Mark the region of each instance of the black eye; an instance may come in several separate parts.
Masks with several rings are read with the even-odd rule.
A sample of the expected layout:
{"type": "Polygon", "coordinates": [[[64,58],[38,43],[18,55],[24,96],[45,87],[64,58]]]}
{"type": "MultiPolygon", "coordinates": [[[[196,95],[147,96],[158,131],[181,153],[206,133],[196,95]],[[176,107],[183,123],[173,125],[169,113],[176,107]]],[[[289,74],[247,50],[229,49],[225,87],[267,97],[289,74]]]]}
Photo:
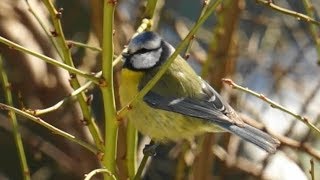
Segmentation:
{"type": "Polygon", "coordinates": [[[133,54],[141,54],[152,51],[154,49],[149,49],[144,48],[140,49],[133,54]]]}

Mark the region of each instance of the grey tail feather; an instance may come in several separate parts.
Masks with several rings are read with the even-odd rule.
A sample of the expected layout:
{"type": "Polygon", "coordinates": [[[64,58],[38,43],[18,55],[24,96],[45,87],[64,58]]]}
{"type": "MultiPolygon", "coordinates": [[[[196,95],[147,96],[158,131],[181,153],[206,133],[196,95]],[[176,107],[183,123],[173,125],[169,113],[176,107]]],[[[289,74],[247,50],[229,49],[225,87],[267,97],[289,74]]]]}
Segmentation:
{"type": "Polygon", "coordinates": [[[242,138],[242,139],[252,143],[258,146],[266,151],[270,153],[274,153],[276,152],[276,148],[280,145],[280,142],[279,141],[268,134],[260,130],[249,125],[245,124],[243,126],[239,126],[234,124],[231,124],[219,123],[220,127],[221,126],[228,131],[242,138]]]}

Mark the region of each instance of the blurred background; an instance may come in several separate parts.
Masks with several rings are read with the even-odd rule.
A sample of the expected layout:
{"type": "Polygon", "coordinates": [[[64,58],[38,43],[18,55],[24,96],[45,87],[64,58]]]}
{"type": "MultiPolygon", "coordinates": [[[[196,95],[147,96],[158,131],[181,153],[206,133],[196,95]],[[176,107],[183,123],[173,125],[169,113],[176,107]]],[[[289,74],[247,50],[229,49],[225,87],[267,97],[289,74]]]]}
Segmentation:
{"type": "MultiPolygon", "coordinates": [[[[314,35],[310,30],[310,24],[293,17],[278,12],[252,0],[226,0],[214,15],[210,17],[198,32],[191,48],[187,53],[188,61],[200,75],[216,88],[240,114],[247,121],[279,138],[283,144],[275,154],[267,154],[253,145],[247,143],[228,133],[209,134],[195,139],[194,143],[182,142],[161,145],[157,150],[157,155],[149,161],[144,173],[144,179],[293,179],[310,179],[310,158],[315,161],[316,177],[320,178],[320,147],[319,134],[315,134],[305,125],[291,116],[273,108],[269,105],[253,96],[230,88],[222,83],[221,79],[226,77],[245,87],[261,93],[290,110],[306,117],[319,128],[320,112],[320,68],[318,64],[320,52],[314,41],[314,35]]],[[[83,175],[100,166],[97,157],[80,146],[53,134],[46,129],[26,119],[19,117],[19,122],[28,163],[33,179],[83,179],[83,175]]],[[[67,72],[48,64],[32,56],[23,54],[0,43],[0,53],[4,60],[4,68],[8,75],[16,107],[22,108],[39,109],[51,106],[72,92],[67,72]]],[[[0,35],[16,43],[57,60],[61,59],[47,36],[30,11],[31,7],[49,31],[53,30],[48,11],[41,1],[29,0],[30,6],[24,0],[0,0],[0,35]]],[[[99,47],[102,34],[102,0],[55,0],[56,9],[62,8],[62,24],[66,39],[80,42],[99,47]]],[[[162,35],[164,39],[175,46],[184,38],[201,13],[203,1],[168,1],[158,0],[152,29],[162,35]]],[[[120,54],[140,24],[143,17],[146,1],[127,0],[118,0],[115,16],[115,47],[116,55],[120,54]]],[[[22,179],[16,147],[13,140],[11,124],[6,112],[0,111],[0,179],[22,179]]],[[[78,103],[70,103],[58,110],[41,116],[47,122],[88,142],[92,141],[84,122],[78,103]]],[[[72,56],[76,67],[87,72],[96,72],[101,70],[101,53],[72,45],[72,56]]],[[[126,122],[122,122],[119,128],[118,155],[117,162],[119,179],[127,179],[125,163],[125,144],[126,122]]],[[[93,98],[91,107],[101,131],[103,130],[103,119],[101,95],[98,87],[93,87],[85,93],[93,98]]],[[[279,0],[275,4],[307,15],[303,1],[291,1],[279,0]]],[[[312,0],[315,17],[319,22],[320,1],[312,0]]],[[[139,136],[139,160],[145,143],[150,142],[147,137],[139,136]]],[[[115,79],[117,85],[121,81],[117,76],[121,66],[116,66],[115,79]]],[[[0,102],[4,102],[4,91],[0,88],[0,102]]],[[[320,33],[318,25],[315,30],[318,39],[320,33]]]]}

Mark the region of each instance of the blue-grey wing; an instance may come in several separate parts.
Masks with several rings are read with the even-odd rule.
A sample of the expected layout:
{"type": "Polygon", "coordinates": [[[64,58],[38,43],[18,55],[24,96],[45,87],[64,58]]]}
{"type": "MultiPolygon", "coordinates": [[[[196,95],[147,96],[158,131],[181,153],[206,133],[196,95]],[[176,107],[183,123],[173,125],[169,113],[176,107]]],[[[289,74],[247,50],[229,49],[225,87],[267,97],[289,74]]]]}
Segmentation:
{"type": "Polygon", "coordinates": [[[163,96],[158,94],[151,91],[144,96],[144,101],[150,106],[154,108],[182,114],[188,116],[202,119],[210,121],[215,121],[226,122],[224,121],[231,123],[228,117],[224,114],[218,109],[210,102],[205,100],[195,99],[188,97],[179,97],[181,98],[163,96]]]}
{"type": "Polygon", "coordinates": [[[250,142],[260,147],[270,153],[274,153],[279,145],[279,141],[275,139],[266,133],[262,131],[244,123],[243,122],[229,105],[223,101],[216,91],[204,81],[203,90],[203,95],[199,96],[199,98],[191,97],[173,97],[161,95],[152,91],[151,91],[144,96],[144,101],[150,106],[154,108],[182,114],[188,116],[202,119],[211,122],[220,127],[234,134],[239,136],[245,140],[250,142]]]}

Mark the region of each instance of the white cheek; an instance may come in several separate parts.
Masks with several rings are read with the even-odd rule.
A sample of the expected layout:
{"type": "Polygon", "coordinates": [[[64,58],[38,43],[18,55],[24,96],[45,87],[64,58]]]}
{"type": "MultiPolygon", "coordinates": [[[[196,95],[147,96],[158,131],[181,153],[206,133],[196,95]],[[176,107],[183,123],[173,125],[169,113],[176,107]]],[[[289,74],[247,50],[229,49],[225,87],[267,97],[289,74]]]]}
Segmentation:
{"type": "Polygon", "coordinates": [[[131,62],[134,68],[139,69],[144,69],[151,68],[157,64],[157,63],[160,59],[161,53],[160,51],[155,51],[157,52],[150,52],[142,54],[138,54],[134,55],[131,59],[131,62]]]}

